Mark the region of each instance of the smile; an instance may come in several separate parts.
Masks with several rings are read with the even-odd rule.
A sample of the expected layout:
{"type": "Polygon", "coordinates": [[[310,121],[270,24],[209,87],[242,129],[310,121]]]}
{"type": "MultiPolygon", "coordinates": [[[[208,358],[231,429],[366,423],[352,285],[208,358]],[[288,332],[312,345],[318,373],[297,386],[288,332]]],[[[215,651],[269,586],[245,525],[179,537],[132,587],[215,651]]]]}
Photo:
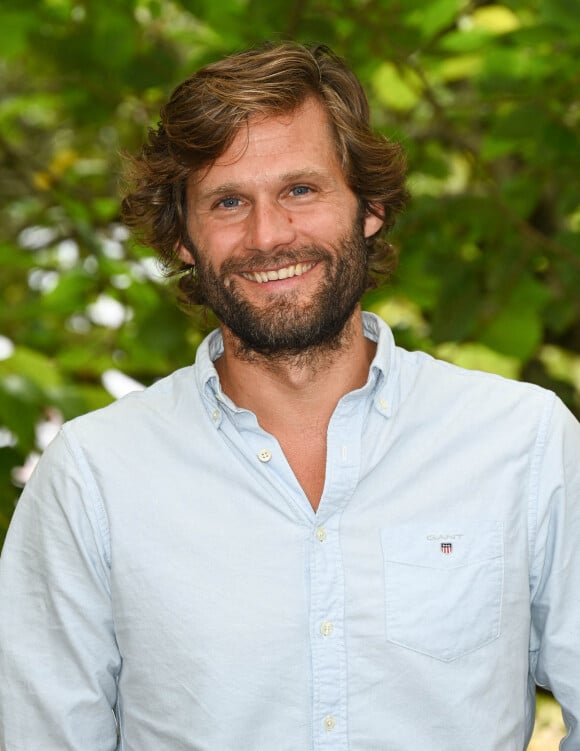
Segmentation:
{"type": "Polygon", "coordinates": [[[315,266],[315,262],[308,262],[291,265],[275,270],[248,272],[241,272],[241,275],[248,280],[261,283],[280,280],[302,275],[311,269],[315,266]]]}

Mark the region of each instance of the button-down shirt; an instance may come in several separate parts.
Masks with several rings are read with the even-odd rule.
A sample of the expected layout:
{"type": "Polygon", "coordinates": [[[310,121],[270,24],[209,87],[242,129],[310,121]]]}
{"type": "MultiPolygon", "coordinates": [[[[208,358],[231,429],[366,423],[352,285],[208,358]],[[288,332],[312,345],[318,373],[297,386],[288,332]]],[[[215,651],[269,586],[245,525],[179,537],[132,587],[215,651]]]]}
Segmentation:
{"type": "Polygon", "coordinates": [[[554,395],[540,388],[466,370],[395,347],[389,328],[372,315],[364,315],[365,335],[379,342],[366,385],[340,399],[328,426],[326,477],[319,509],[315,514],[274,437],[260,428],[255,415],[234,405],[222,391],[213,362],[223,349],[217,331],[200,346],[195,364],[100,411],[70,422],[47,450],[18,505],[2,558],[0,622],[3,749],[12,751],[378,751],[523,751],[533,728],[535,683],[552,689],[562,705],[570,733],[561,748],[580,750],[580,426],[554,395]]]}

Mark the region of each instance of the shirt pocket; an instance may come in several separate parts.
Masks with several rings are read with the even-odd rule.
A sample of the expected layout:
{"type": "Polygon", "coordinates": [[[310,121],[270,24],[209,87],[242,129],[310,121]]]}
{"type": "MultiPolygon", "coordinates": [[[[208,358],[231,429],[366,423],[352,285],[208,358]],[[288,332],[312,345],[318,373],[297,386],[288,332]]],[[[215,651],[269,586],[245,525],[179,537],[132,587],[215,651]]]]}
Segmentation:
{"type": "Polygon", "coordinates": [[[386,637],[389,642],[430,656],[442,661],[452,661],[499,638],[500,630],[504,566],[503,545],[503,526],[501,522],[483,520],[440,525],[409,524],[381,530],[384,563],[386,606],[386,637]]]}

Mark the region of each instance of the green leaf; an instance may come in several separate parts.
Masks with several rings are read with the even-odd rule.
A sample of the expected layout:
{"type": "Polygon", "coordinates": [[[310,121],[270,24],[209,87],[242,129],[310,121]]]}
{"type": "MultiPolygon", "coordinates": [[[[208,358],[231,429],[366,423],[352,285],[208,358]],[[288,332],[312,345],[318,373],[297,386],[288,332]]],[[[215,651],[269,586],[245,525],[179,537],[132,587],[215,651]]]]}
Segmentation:
{"type": "Polygon", "coordinates": [[[17,346],[10,358],[0,361],[0,378],[9,378],[13,376],[22,377],[42,390],[60,385],[63,380],[53,360],[36,351],[30,349],[26,347],[17,346]]]}
{"type": "Polygon", "coordinates": [[[482,343],[501,354],[517,358],[522,361],[528,360],[537,350],[542,338],[542,325],[540,317],[534,310],[525,310],[514,307],[505,307],[482,332],[481,339],[482,343]]]}
{"type": "Polygon", "coordinates": [[[414,10],[408,14],[406,18],[409,24],[419,27],[426,38],[430,38],[453,23],[461,10],[466,6],[464,0],[432,0],[427,4],[421,4],[421,7],[414,10]]]}
{"type": "Polygon", "coordinates": [[[6,427],[18,438],[21,449],[27,452],[33,448],[35,441],[35,423],[39,416],[43,393],[28,380],[19,376],[11,375],[0,380],[0,425],[6,427]]]}
{"type": "Polygon", "coordinates": [[[375,93],[380,102],[393,109],[402,111],[412,109],[418,103],[423,86],[421,79],[411,68],[397,68],[393,63],[383,62],[377,67],[372,80],[375,93]]]}

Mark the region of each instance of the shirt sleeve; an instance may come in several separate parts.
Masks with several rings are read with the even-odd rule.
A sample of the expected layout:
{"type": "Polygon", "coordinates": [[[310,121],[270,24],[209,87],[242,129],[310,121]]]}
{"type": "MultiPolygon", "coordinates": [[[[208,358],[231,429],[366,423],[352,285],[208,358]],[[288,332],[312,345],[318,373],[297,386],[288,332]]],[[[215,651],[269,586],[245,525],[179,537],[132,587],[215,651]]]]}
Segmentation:
{"type": "Polygon", "coordinates": [[[532,576],[532,618],[530,664],[531,674],[537,684],[551,690],[561,707],[568,733],[561,746],[562,751],[580,748],[580,469],[580,425],[559,400],[555,400],[553,412],[543,448],[543,457],[538,471],[536,509],[536,534],[532,576]]]}
{"type": "Polygon", "coordinates": [[[17,506],[0,562],[0,748],[10,751],[112,751],[118,746],[114,710],[121,659],[115,642],[109,583],[109,558],[106,516],[88,472],[83,470],[81,452],[74,454],[62,431],[42,457],[17,506]]]}

